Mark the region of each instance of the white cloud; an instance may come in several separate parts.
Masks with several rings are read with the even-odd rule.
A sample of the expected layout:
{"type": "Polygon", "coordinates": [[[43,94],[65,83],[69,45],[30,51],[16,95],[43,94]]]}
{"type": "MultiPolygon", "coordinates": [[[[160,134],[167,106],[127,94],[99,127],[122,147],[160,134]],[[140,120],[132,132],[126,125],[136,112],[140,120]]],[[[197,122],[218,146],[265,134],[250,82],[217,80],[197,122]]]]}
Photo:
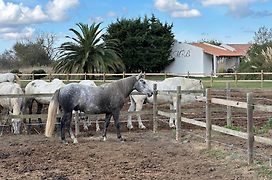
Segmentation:
{"type": "Polygon", "coordinates": [[[53,0],[48,3],[46,7],[47,9],[48,14],[51,20],[52,19],[54,21],[59,21],[67,19],[67,14],[66,14],[68,10],[78,5],[79,4],[79,0],[53,0]]]}
{"type": "Polygon", "coordinates": [[[97,17],[90,17],[89,20],[91,23],[99,23],[103,21],[104,19],[104,18],[100,16],[95,16],[97,17]]]}
{"type": "Polygon", "coordinates": [[[201,13],[196,9],[190,9],[188,4],[184,3],[181,3],[176,0],[155,0],[155,5],[154,3],[155,8],[161,11],[170,13],[171,16],[177,18],[186,18],[197,17],[201,16],[201,13]]]}
{"type": "Polygon", "coordinates": [[[46,22],[53,21],[60,21],[64,20],[68,18],[67,13],[69,9],[73,8],[79,4],[79,0],[50,0],[44,8],[40,5],[37,5],[32,8],[26,6],[22,3],[5,2],[4,0],[0,0],[0,39],[6,38],[15,39],[22,37],[29,37],[34,33],[35,29],[28,27],[33,24],[46,22]],[[13,27],[17,26],[17,28],[13,27]]]}
{"type": "Polygon", "coordinates": [[[8,27],[10,28],[0,28],[0,32],[2,40],[3,39],[15,39],[30,38],[34,33],[35,29],[34,29],[30,27],[26,27],[22,29],[20,28],[12,28],[8,27]]]}
{"type": "Polygon", "coordinates": [[[263,12],[257,11],[255,11],[250,8],[253,3],[263,3],[267,1],[265,0],[200,0],[203,6],[212,6],[216,5],[227,6],[228,10],[228,14],[235,17],[239,17],[256,16],[254,17],[268,16],[272,15],[271,11],[264,10],[263,12]]]}
{"type": "Polygon", "coordinates": [[[107,13],[107,17],[116,17],[117,15],[117,13],[112,11],[110,11],[107,13]]]}
{"type": "Polygon", "coordinates": [[[12,24],[28,24],[37,22],[46,21],[48,18],[46,14],[42,11],[41,6],[38,5],[31,9],[25,6],[21,3],[20,4],[16,4],[9,2],[6,3],[2,0],[0,0],[0,22],[3,26],[4,23],[5,25],[12,24]]]}

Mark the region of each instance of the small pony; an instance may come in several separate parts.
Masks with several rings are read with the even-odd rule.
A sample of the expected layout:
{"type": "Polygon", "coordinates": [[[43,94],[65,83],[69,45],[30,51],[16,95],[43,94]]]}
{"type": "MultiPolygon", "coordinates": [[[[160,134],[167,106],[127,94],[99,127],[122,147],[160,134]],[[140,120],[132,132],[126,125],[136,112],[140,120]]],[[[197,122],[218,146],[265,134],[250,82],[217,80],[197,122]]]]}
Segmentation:
{"type": "Polygon", "coordinates": [[[74,135],[71,126],[72,111],[74,110],[78,111],[79,110],[85,112],[96,114],[105,113],[105,121],[103,133],[103,138],[105,142],[107,130],[109,125],[111,117],[113,116],[117,134],[117,138],[122,141],[123,141],[120,131],[120,124],[119,119],[120,111],[125,103],[126,99],[129,95],[134,89],[147,95],[150,96],[153,94],[152,90],[146,83],[144,79],[142,79],[142,72],[137,76],[133,76],[129,77],[96,87],[92,87],[76,83],[72,83],[65,86],[55,92],[53,97],[49,104],[48,115],[45,132],[45,136],[50,137],[52,136],[54,130],[56,119],[57,109],[60,105],[63,110],[64,114],[61,120],[61,138],[64,143],[66,143],[65,132],[65,126],[69,132],[71,139],[72,137],[74,144],[78,142],[76,137],[74,135]]]}

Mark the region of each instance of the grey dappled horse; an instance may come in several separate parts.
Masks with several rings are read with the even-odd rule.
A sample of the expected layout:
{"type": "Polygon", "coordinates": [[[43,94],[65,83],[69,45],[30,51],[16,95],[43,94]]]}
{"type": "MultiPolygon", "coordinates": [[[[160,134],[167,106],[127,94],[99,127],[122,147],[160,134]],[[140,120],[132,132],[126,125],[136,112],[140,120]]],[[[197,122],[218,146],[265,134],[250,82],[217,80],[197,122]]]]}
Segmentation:
{"type": "Polygon", "coordinates": [[[133,76],[129,77],[110,83],[95,87],[92,87],[85,85],[73,83],[66,85],[60,89],[55,92],[53,97],[49,104],[48,115],[45,132],[46,137],[51,137],[53,133],[55,125],[57,109],[60,105],[63,110],[64,115],[61,119],[61,138],[64,143],[66,143],[65,132],[66,131],[65,126],[69,132],[69,133],[74,143],[77,143],[77,140],[72,131],[71,126],[71,119],[73,110],[79,110],[85,112],[96,114],[105,113],[105,121],[104,125],[103,136],[104,140],[106,140],[107,129],[109,125],[111,117],[113,116],[117,134],[117,138],[122,141],[123,141],[120,131],[120,124],[119,119],[120,111],[124,104],[126,99],[133,90],[136,90],[149,96],[152,96],[152,90],[146,83],[142,78],[141,72],[138,76],[133,76]]]}

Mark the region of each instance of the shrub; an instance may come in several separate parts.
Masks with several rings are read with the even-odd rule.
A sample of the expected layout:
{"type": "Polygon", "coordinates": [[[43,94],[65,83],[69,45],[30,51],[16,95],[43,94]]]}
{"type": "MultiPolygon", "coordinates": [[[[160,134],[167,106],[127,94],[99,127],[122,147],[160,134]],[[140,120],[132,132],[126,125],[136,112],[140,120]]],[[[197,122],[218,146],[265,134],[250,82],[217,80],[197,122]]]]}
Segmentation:
{"type": "Polygon", "coordinates": [[[46,71],[45,71],[42,69],[37,69],[39,70],[34,70],[30,73],[33,74],[34,74],[34,79],[41,79],[45,77],[46,77],[46,71]],[[35,75],[38,74],[40,75],[35,75]]]}

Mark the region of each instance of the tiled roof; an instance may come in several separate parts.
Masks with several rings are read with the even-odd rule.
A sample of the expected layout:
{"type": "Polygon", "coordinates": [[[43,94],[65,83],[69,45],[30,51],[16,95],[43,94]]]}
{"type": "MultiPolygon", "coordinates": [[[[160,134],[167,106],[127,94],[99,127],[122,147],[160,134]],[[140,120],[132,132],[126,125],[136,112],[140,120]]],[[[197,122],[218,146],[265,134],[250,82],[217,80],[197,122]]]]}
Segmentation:
{"type": "Polygon", "coordinates": [[[243,56],[245,56],[247,52],[251,46],[251,44],[227,44],[232,47],[243,56]]]}
{"type": "Polygon", "coordinates": [[[245,56],[246,53],[250,46],[250,44],[229,44],[225,46],[218,46],[207,43],[192,43],[192,45],[196,46],[203,49],[204,52],[212,55],[219,56],[235,57],[236,56],[245,56]],[[230,46],[228,49],[227,46],[230,46]]]}

